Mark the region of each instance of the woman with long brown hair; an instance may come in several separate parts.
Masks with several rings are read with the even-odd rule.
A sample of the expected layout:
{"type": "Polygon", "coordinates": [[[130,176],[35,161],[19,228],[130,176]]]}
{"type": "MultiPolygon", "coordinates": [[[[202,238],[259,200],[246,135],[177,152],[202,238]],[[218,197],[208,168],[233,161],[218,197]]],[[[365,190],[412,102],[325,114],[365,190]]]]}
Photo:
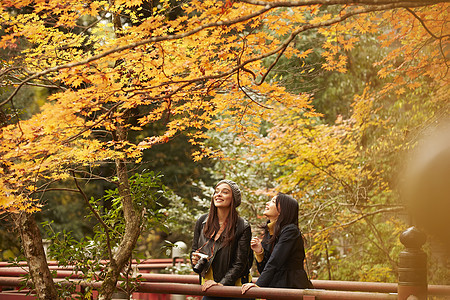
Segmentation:
{"type": "Polygon", "coordinates": [[[242,293],[253,287],[268,287],[291,288],[297,288],[301,289],[312,288],[312,284],[307,275],[304,269],[305,250],[302,235],[298,227],[298,212],[299,208],[298,203],[293,197],[280,193],[266,203],[264,215],[269,219],[264,227],[264,236],[262,241],[257,237],[252,238],[251,243],[251,247],[254,251],[258,270],[260,275],[256,283],[247,283],[242,286],[242,293]]]}
{"type": "MultiPolygon", "coordinates": [[[[216,184],[210,206],[209,213],[202,215],[197,221],[195,227],[191,255],[191,261],[194,271],[199,274],[200,279],[202,286],[202,290],[205,291],[214,285],[240,285],[244,283],[250,282],[249,270],[253,261],[252,251],[250,247],[251,231],[250,224],[238,215],[236,208],[241,204],[241,193],[237,184],[230,180],[221,180],[216,184]]],[[[205,297],[202,299],[216,299],[216,297],[205,297]]]]}

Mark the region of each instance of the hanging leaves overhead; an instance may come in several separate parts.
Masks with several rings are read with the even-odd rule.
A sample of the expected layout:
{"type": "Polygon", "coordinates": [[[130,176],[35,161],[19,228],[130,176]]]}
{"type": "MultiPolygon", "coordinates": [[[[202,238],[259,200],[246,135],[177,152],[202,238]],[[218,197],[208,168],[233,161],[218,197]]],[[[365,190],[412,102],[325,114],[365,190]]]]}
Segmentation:
{"type": "MultiPolygon", "coordinates": [[[[360,34],[379,32],[382,22],[392,22],[392,31],[380,32],[380,39],[385,47],[399,44],[380,63],[380,77],[391,76],[393,80],[384,90],[401,94],[406,89],[420,88],[417,76],[428,76],[432,83],[445,89],[448,51],[448,1],[355,1],[354,5],[343,1],[196,1],[179,3],[180,13],[176,19],[168,17],[173,7],[169,1],[153,3],[138,0],[104,1],[2,1],[0,16],[3,31],[0,48],[15,53],[2,60],[2,87],[5,91],[0,107],[12,107],[19,91],[30,86],[45,86],[53,91],[37,114],[28,119],[14,118],[1,129],[0,164],[1,205],[13,209],[38,209],[30,201],[30,195],[40,189],[39,180],[59,180],[68,176],[67,167],[77,165],[95,165],[101,161],[122,158],[139,161],[143,151],[159,143],[165,143],[180,133],[188,132],[190,142],[201,149],[193,155],[195,160],[220,154],[204,146],[205,131],[228,127],[250,138],[263,119],[276,107],[296,108],[305,118],[315,114],[307,94],[290,94],[274,81],[268,82],[267,77],[280,56],[297,57],[302,63],[311,52],[318,51],[325,59],[322,69],[345,73],[347,61],[345,52],[352,50],[360,34]],[[144,137],[135,143],[118,141],[112,133],[120,125],[130,132],[138,131],[152,123],[161,123],[166,129],[162,134],[144,137]],[[325,37],[323,44],[303,52],[294,47],[302,33],[314,30],[325,37]],[[135,109],[142,111],[132,126],[127,120],[135,109]],[[266,66],[262,60],[272,56],[273,65],[266,66]],[[401,65],[395,63],[399,56],[406,58],[401,65]],[[221,115],[221,122],[215,122],[217,115],[221,115]]],[[[314,71],[313,65],[305,70],[314,71]]]]}

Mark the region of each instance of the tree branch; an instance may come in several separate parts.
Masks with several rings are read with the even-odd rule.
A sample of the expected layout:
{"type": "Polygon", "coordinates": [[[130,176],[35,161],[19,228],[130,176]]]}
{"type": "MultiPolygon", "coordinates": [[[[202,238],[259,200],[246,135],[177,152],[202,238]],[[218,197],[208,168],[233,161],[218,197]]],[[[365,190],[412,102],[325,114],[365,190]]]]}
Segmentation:
{"type": "Polygon", "coordinates": [[[381,246],[385,244],[385,242],[381,236],[380,233],[376,227],[373,223],[369,218],[366,218],[365,220],[369,226],[375,237],[375,238],[378,242],[378,243],[368,237],[365,237],[370,241],[382,252],[383,252],[390,262],[394,270],[396,268],[397,264],[397,263],[391,256],[389,252],[390,249],[388,250],[381,246]]]}
{"type": "Polygon", "coordinates": [[[421,24],[426,31],[435,39],[439,40],[439,47],[441,54],[444,59],[444,61],[448,72],[449,67],[447,61],[446,56],[443,49],[442,44],[442,40],[445,38],[449,37],[450,35],[437,36],[427,27],[425,23],[414,11],[409,8],[406,8],[406,10],[414,16],[421,24]]]}
{"type": "MultiPolygon", "coordinates": [[[[28,83],[25,85],[30,86],[38,87],[49,88],[61,88],[60,86],[56,85],[50,85],[34,83],[28,83]]],[[[16,86],[20,84],[21,83],[16,83],[12,82],[12,83],[5,85],[1,85],[5,87],[10,86],[16,86]]]]}
{"type": "Polygon", "coordinates": [[[64,188],[45,188],[41,190],[36,190],[29,194],[31,195],[36,193],[52,191],[63,191],[74,192],[78,192],[80,191],[76,189],[64,188]]]}
{"type": "MultiPolygon", "coordinates": [[[[241,84],[240,75],[240,69],[237,69],[237,83],[239,88],[251,101],[259,106],[260,106],[267,109],[271,109],[273,108],[264,105],[253,99],[242,86],[241,84]]],[[[242,48],[242,50],[238,57],[238,65],[240,64],[242,55],[244,54],[246,47],[246,43],[244,39],[244,45],[242,48]]],[[[255,81],[256,77],[253,73],[254,72],[249,71],[253,76],[253,77],[255,81]]],[[[247,69],[243,67],[242,70],[247,70],[247,69]]],[[[241,121],[243,116],[242,114],[241,121]]]]}
{"type": "Polygon", "coordinates": [[[71,172],[87,174],[90,177],[88,178],[83,178],[86,179],[89,181],[94,178],[95,179],[103,180],[109,183],[114,183],[112,184],[118,185],[118,183],[113,181],[108,178],[101,176],[85,171],[81,171],[73,169],[68,170],[71,172]]]}
{"type": "Polygon", "coordinates": [[[422,6],[435,4],[449,2],[449,0],[433,0],[411,1],[380,0],[320,0],[308,0],[286,1],[276,1],[272,2],[259,0],[239,0],[239,2],[260,6],[281,7],[296,7],[314,5],[372,5],[399,4],[406,6],[422,6]]]}
{"type": "Polygon", "coordinates": [[[72,141],[76,138],[81,135],[85,132],[93,128],[108,117],[109,116],[110,116],[113,110],[122,104],[124,103],[122,102],[118,102],[109,109],[102,117],[89,127],[85,128],[75,135],[69,138],[62,142],[63,144],[72,141]]]}
{"type": "Polygon", "coordinates": [[[305,161],[309,163],[316,168],[342,184],[349,192],[352,192],[353,190],[349,184],[343,180],[335,176],[330,172],[324,168],[319,166],[310,160],[309,159],[305,159],[305,161]]]}
{"type": "Polygon", "coordinates": [[[332,226],[316,231],[316,233],[322,232],[325,231],[332,229],[340,228],[344,228],[357,222],[370,216],[371,216],[382,213],[391,212],[396,212],[404,210],[404,207],[400,206],[399,206],[397,207],[396,207],[381,209],[367,213],[363,214],[359,217],[348,222],[337,225],[332,226]]]}
{"type": "Polygon", "coordinates": [[[436,36],[426,25],[425,23],[414,11],[407,7],[406,10],[414,16],[421,24],[426,31],[435,39],[441,40],[442,39],[449,36],[450,35],[445,35],[440,37],[436,36]]]}
{"type": "Polygon", "coordinates": [[[114,261],[114,258],[112,252],[109,233],[109,229],[107,225],[106,225],[101,217],[96,210],[89,201],[89,200],[84,192],[79,185],[74,171],[72,171],[72,175],[74,179],[76,185],[79,191],[82,195],[85,201],[96,218],[105,230],[108,254],[110,261],[114,261]]]}

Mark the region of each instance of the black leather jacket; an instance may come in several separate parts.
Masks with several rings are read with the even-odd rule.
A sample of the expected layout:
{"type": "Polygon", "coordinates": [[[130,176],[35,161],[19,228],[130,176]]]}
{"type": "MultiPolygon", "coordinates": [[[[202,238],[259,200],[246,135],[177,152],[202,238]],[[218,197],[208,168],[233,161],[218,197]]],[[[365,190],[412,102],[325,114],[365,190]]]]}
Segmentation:
{"type": "Polygon", "coordinates": [[[206,266],[200,276],[204,277],[209,268],[213,267],[213,273],[214,281],[229,286],[234,284],[240,277],[243,284],[249,282],[249,271],[252,265],[253,259],[253,252],[250,247],[251,233],[251,228],[249,223],[239,216],[236,226],[236,231],[235,238],[232,243],[226,246],[222,244],[223,239],[219,238],[215,243],[214,247],[212,247],[213,241],[205,236],[203,231],[207,218],[208,214],[203,214],[197,221],[195,227],[191,255],[191,264],[192,262],[192,253],[203,246],[200,251],[210,255],[213,248],[214,254],[209,260],[206,266]]]}

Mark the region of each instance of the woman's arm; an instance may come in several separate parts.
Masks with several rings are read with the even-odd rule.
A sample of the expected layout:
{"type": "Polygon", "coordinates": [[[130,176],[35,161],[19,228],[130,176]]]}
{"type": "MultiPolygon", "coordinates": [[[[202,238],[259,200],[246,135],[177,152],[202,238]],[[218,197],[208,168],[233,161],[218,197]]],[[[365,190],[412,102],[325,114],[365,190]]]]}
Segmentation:
{"type": "Polygon", "coordinates": [[[261,274],[263,272],[264,268],[270,257],[270,250],[267,246],[267,248],[263,247],[263,253],[260,255],[255,255],[256,259],[256,264],[258,271],[261,274]],[[261,258],[262,256],[262,260],[261,258]]]}
{"type": "MultiPolygon", "coordinates": [[[[262,267],[264,265],[262,272],[260,270],[260,275],[256,283],[260,287],[268,286],[274,277],[275,274],[280,267],[286,266],[290,256],[291,249],[295,246],[296,241],[300,233],[299,232],[295,225],[287,225],[282,229],[279,237],[277,243],[276,243],[272,252],[269,257],[268,251],[265,251],[265,256],[263,262],[260,263],[262,267]]],[[[260,269],[258,264],[259,271],[260,269]]]]}
{"type": "Polygon", "coordinates": [[[205,218],[205,215],[203,215],[197,220],[195,226],[193,239],[192,244],[192,248],[190,256],[191,264],[194,265],[196,264],[198,259],[195,260],[197,261],[193,261],[192,253],[194,253],[199,248],[199,244],[198,243],[201,232],[202,224],[205,218]]]}
{"type": "Polygon", "coordinates": [[[248,261],[251,249],[250,248],[251,233],[251,229],[250,225],[246,222],[247,224],[242,234],[238,237],[236,253],[236,259],[232,266],[226,273],[220,282],[221,284],[226,285],[234,285],[237,279],[241,277],[249,266],[248,265],[248,261]]]}

